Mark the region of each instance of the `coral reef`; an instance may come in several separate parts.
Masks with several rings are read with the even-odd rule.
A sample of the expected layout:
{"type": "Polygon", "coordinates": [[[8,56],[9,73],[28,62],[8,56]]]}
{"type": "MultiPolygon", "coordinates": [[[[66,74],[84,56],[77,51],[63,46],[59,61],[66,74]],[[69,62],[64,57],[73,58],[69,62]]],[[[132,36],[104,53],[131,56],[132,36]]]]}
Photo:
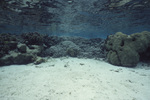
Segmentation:
{"type": "Polygon", "coordinates": [[[79,52],[79,50],[78,49],[70,48],[67,50],[67,54],[72,57],[77,57],[77,56],[79,52]]]}
{"type": "Polygon", "coordinates": [[[44,41],[44,36],[36,32],[34,33],[25,33],[21,35],[24,40],[24,43],[28,45],[42,45],[44,41]]]}
{"type": "Polygon", "coordinates": [[[37,33],[30,33],[26,34],[22,34],[21,36],[9,34],[0,34],[0,48],[1,46],[0,51],[0,66],[15,64],[26,64],[31,63],[35,61],[36,61],[37,56],[40,55],[40,54],[43,49],[43,43],[44,35],[41,35],[37,33]],[[36,45],[33,45],[34,44],[36,45]]]}
{"type": "Polygon", "coordinates": [[[77,37],[63,37],[53,36],[43,35],[36,32],[34,33],[25,33],[20,35],[4,34],[0,34],[0,66],[15,64],[25,64],[32,63],[39,64],[46,61],[42,58],[39,57],[63,57],[68,56],[75,57],[98,58],[105,58],[104,44],[104,40],[102,39],[96,38],[98,39],[88,39],[77,37]]]}
{"type": "Polygon", "coordinates": [[[52,36],[44,35],[34,32],[36,33],[26,33],[21,35],[5,34],[0,34],[0,66],[15,64],[25,64],[32,63],[39,64],[45,61],[44,59],[40,58],[41,57],[63,57],[67,56],[83,58],[107,58],[108,62],[115,65],[122,66],[132,67],[136,66],[139,61],[150,61],[150,32],[144,31],[140,33],[136,33],[129,35],[124,34],[121,32],[117,32],[116,34],[108,36],[106,40],[99,38],[88,39],[79,37],[64,37],[52,36]]]}
{"type": "Polygon", "coordinates": [[[120,32],[117,32],[116,34],[108,36],[107,40],[106,41],[105,46],[108,52],[107,56],[108,62],[110,62],[112,64],[122,66],[132,67],[136,66],[138,62],[139,62],[142,57],[143,59],[143,55],[146,55],[144,54],[148,52],[147,51],[150,46],[150,32],[144,31],[140,33],[136,33],[129,35],[124,34],[120,32]]]}
{"type": "Polygon", "coordinates": [[[70,55],[71,51],[69,52],[68,50],[72,48],[72,49],[76,50],[80,49],[79,48],[76,44],[71,41],[63,41],[58,44],[56,44],[47,49],[43,52],[43,55],[47,56],[48,55],[54,57],[61,57],[69,55],[70,57],[71,53],[70,55]]]}
{"type": "Polygon", "coordinates": [[[17,40],[14,35],[6,34],[0,34],[0,57],[4,56],[6,53],[7,55],[10,50],[14,50],[17,46],[17,40]]]}
{"type": "Polygon", "coordinates": [[[59,37],[55,38],[60,41],[59,42],[57,41],[55,45],[52,45],[52,46],[48,48],[44,51],[42,53],[43,56],[48,56],[48,55],[52,57],[60,57],[67,56],[85,58],[105,58],[106,54],[105,50],[104,49],[104,43],[105,43],[103,39],[98,38],[92,39],[87,39],[79,37],[59,37]]]}

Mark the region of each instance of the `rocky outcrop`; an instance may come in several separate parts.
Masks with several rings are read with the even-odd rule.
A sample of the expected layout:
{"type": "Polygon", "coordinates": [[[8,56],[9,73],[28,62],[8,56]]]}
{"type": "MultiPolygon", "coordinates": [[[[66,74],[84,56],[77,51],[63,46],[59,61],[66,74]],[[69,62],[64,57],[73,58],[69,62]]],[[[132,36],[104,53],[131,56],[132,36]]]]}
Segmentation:
{"type": "Polygon", "coordinates": [[[22,37],[20,36],[9,34],[0,34],[0,48],[1,46],[0,51],[0,66],[15,64],[26,64],[31,63],[35,61],[36,61],[36,60],[42,51],[44,47],[43,48],[44,42],[42,41],[40,41],[44,39],[43,35],[41,35],[37,33],[30,33],[28,34],[23,34],[22,37]]]}
{"type": "Polygon", "coordinates": [[[109,63],[110,62],[112,64],[120,66],[134,67],[141,59],[141,58],[145,58],[142,56],[146,55],[147,51],[150,47],[150,32],[144,31],[144,32],[132,34],[133,35],[127,35],[120,32],[117,32],[116,34],[108,36],[108,38],[107,38],[105,46],[108,51],[107,58],[109,63]]]}
{"type": "Polygon", "coordinates": [[[56,38],[55,36],[56,40],[60,40],[58,41],[60,42],[56,41],[56,44],[51,46],[52,47],[48,48],[44,51],[42,53],[43,56],[60,57],[68,56],[75,57],[84,58],[82,57],[87,58],[105,58],[106,53],[104,49],[104,42],[105,40],[98,38],[92,39],[88,39],[77,37],[58,37],[56,38]]]}
{"type": "Polygon", "coordinates": [[[77,37],[67,37],[49,36],[40,34],[36,32],[34,33],[25,33],[21,35],[4,34],[0,34],[0,66],[15,64],[25,64],[32,63],[39,64],[46,61],[42,58],[39,57],[66,57],[66,56],[83,58],[105,58],[104,41],[103,39],[98,38],[92,39],[88,39],[77,37]]]}
{"type": "Polygon", "coordinates": [[[32,32],[34,33],[25,33],[21,35],[24,40],[24,43],[28,45],[42,45],[44,41],[44,35],[42,35],[36,32],[32,32]]]}
{"type": "Polygon", "coordinates": [[[30,47],[32,46],[32,49],[29,48],[26,44],[18,43],[17,47],[15,48],[17,49],[12,50],[8,50],[10,51],[6,54],[5,54],[1,57],[0,58],[0,66],[15,64],[27,64],[35,62],[40,54],[42,50],[42,47],[40,46],[35,45],[30,45],[30,47]]]}
{"type": "Polygon", "coordinates": [[[77,56],[77,50],[78,52],[80,48],[78,47],[80,46],[78,46],[74,43],[71,41],[64,41],[60,42],[60,43],[53,46],[52,46],[44,51],[43,54],[49,56],[47,55],[54,57],[61,57],[69,55],[70,56],[77,56]]]}
{"type": "Polygon", "coordinates": [[[1,58],[0,59],[0,66],[8,65],[17,64],[27,64],[35,61],[36,60],[36,56],[28,54],[23,54],[14,52],[10,52],[12,53],[1,58]]]}

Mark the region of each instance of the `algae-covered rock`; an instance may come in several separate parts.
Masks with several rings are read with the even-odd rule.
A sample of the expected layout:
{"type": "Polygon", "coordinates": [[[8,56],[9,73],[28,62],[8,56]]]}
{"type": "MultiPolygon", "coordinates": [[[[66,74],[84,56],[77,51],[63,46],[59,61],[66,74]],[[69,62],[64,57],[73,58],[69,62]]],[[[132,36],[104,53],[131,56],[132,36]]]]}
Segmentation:
{"type": "Polygon", "coordinates": [[[114,51],[110,51],[107,56],[108,60],[111,64],[118,65],[120,65],[120,61],[116,52],[114,51]]]}
{"type": "Polygon", "coordinates": [[[147,52],[147,50],[150,46],[150,32],[144,31],[144,32],[132,34],[133,35],[127,35],[120,32],[117,32],[116,34],[108,36],[107,40],[106,41],[105,46],[108,52],[107,56],[108,62],[112,63],[111,64],[123,66],[132,67],[136,66],[136,65],[139,61],[141,57],[142,59],[142,54],[145,55],[144,51],[145,52],[147,52]]]}
{"type": "Polygon", "coordinates": [[[136,66],[136,65],[139,61],[139,56],[138,52],[137,52],[130,48],[126,47],[125,49],[124,47],[122,51],[118,51],[118,56],[120,60],[120,64],[123,66],[131,67],[136,66]]]}
{"type": "Polygon", "coordinates": [[[126,45],[128,45],[132,48],[133,48],[138,52],[145,52],[145,51],[150,45],[150,32],[144,31],[144,32],[132,34],[131,36],[132,40],[132,41],[129,45],[129,42],[126,42],[126,45]]]}
{"type": "Polygon", "coordinates": [[[1,58],[0,59],[0,66],[8,65],[15,64],[26,64],[34,62],[36,60],[36,56],[28,54],[22,54],[14,52],[13,52],[9,55],[7,55],[1,58]]]}
{"type": "Polygon", "coordinates": [[[123,45],[124,47],[124,40],[126,39],[127,35],[120,32],[118,32],[114,35],[111,35],[108,37],[106,43],[107,41],[107,45],[105,45],[108,51],[109,50],[119,50],[123,45]]]}

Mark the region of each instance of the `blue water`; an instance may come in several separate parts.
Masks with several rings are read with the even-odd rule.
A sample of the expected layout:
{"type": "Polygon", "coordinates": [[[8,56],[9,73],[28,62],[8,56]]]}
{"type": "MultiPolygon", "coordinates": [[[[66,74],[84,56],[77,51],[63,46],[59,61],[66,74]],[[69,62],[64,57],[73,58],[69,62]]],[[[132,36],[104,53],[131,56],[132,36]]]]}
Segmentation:
{"type": "MultiPolygon", "coordinates": [[[[122,8],[125,6],[119,8],[120,10],[115,9],[117,10],[108,11],[107,9],[96,12],[94,10],[95,9],[94,7],[93,11],[77,11],[75,12],[79,17],[79,19],[76,19],[77,17],[66,18],[66,19],[74,21],[76,25],[68,23],[66,23],[68,29],[62,28],[61,25],[62,24],[61,21],[63,19],[59,19],[60,23],[55,23],[54,21],[54,24],[56,24],[54,29],[51,29],[54,27],[50,25],[52,24],[46,24],[36,25],[36,22],[32,22],[32,19],[28,19],[27,17],[27,21],[24,23],[29,23],[28,25],[20,24],[0,23],[0,33],[13,33],[18,34],[30,32],[38,32],[42,34],[54,35],[59,36],[77,36],[89,38],[95,38],[99,37],[102,38],[106,38],[108,35],[113,34],[117,32],[122,32],[126,34],[130,34],[143,31],[150,31],[150,8],[148,4],[145,4],[145,7],[139,8],[138,9],[136,8],[131,10],[131,8],[128,8],[128,10],[122,10],[126,8],[122,8]],[[30,24],[31,22],[31,26],[30,24]]],[[[124,5],[133,7],[136,3],[140,5],[141,4],[139,3],[144,4],[144,1],[142,0],[133,0],[124,5]]],[[[16,19],[17,15],[10,14],[10,16],[15,16],[16,19]]],[[[106,1],[101,1],[101,3],[103,4],[102,2],[107,3],[106,1]]],[[[101,8],[106,6],[103,5],[101,8]]],[[[18,21],[20,20],[18,17],[18,21]]]]}

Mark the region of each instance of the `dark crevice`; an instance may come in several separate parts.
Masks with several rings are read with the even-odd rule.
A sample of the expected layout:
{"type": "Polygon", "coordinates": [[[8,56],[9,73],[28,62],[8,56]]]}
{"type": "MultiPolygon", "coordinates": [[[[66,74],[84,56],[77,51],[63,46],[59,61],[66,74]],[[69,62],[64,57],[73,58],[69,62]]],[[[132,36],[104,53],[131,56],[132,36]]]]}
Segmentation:
{"type": "Polygon", "coordinates": [[[134,37],[133,36],[132,41],[136,41],[136,38],[134,37]]]}
{"type": "Polygon", "coordinates": [[[122,39],[121,43],[121,47],[124,46],[124,41],[122,39]]]}
{"type": "Polygon", "coordinates": [[[150,62],[150,47],[148,47],[148,48],[145,52],[139,53],[140,57],[140,61],[145,62],[150,62]]]}

